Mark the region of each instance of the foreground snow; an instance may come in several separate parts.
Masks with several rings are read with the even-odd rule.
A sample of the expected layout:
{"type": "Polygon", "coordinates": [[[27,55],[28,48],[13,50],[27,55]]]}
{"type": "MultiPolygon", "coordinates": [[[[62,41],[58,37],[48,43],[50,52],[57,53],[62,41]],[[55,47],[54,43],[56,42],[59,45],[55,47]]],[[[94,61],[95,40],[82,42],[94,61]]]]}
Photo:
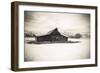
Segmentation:
{"type": "Polygon", "coordinates": [[[88,47],[90,47],[89,43],[89,39],[78,39],[80,40],[76,39],[70,39],[68,40],[75,41],[77,40],[81,42],[79,43],[61,43],[47,44],[29,44],[25,43],[25,61],[59,61],[70,60],[81,59],[85,59],[90,57],[90,48],[88,47]]]}

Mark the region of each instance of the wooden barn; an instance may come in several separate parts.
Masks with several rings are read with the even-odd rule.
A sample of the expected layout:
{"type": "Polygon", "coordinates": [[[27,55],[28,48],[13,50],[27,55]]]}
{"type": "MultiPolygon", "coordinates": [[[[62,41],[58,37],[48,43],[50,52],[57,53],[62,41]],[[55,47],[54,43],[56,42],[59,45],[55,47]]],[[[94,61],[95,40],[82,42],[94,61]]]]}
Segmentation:
{"type": "Polygon", "coordinates": [[[36,37],[36,41],[39,42],[64,42],[68,41],[68,37],[66,37],[60,34],[60,33],[57,28],[55,29],[49,34],[42,36],[40,36],[36,37]]]}

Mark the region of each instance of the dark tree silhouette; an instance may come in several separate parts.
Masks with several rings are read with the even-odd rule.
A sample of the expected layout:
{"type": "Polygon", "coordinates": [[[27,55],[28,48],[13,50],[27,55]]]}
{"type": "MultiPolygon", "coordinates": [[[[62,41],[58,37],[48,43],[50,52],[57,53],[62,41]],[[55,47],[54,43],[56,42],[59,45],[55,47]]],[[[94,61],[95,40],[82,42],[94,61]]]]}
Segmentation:
{"type": "Polygon", "coordinates": [[[78,32],[75,36],[75,38],[81,38],[83,36],[79,33],[78,32]]]}

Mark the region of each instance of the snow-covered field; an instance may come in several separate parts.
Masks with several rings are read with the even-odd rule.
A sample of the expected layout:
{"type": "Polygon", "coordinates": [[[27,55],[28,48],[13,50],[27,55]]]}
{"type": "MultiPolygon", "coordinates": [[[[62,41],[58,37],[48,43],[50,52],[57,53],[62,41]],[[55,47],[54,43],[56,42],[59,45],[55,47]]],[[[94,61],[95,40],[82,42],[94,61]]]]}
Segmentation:
{"type": "Polygon", "coordinates": [[[25,43],[25,58],[24,56],[25,60],[26,61],[60,61],[71,60],[82,59],[86,59],[90,57],[90,40],[88,39],[70,39],[68,40],[75,41],[80,41],[80,43],[60,43],[46,44],[29,44],[25,43]]]}

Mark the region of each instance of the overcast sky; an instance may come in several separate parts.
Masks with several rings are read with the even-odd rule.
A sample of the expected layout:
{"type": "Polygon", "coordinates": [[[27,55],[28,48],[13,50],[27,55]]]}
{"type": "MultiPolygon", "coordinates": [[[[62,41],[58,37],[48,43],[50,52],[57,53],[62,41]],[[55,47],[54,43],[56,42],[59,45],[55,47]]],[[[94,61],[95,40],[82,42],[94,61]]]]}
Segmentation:
{"type": "Polygon", "coordinates": [[[24,14],[25,30],[25,32],[31,32],[38,36],[44,35],[48,33],[48,32],[54,30],[52,29],[58,28],[59,32],[64,35],[65,35],[69,32],[74,33],[79,33],[77,32],[81,33],[85,32],[89,32],[90,28],[90,15],[88,14],[81,14],[65,13],[61,13],[45,12],[39,12],[25,11],[24,14]]]}

